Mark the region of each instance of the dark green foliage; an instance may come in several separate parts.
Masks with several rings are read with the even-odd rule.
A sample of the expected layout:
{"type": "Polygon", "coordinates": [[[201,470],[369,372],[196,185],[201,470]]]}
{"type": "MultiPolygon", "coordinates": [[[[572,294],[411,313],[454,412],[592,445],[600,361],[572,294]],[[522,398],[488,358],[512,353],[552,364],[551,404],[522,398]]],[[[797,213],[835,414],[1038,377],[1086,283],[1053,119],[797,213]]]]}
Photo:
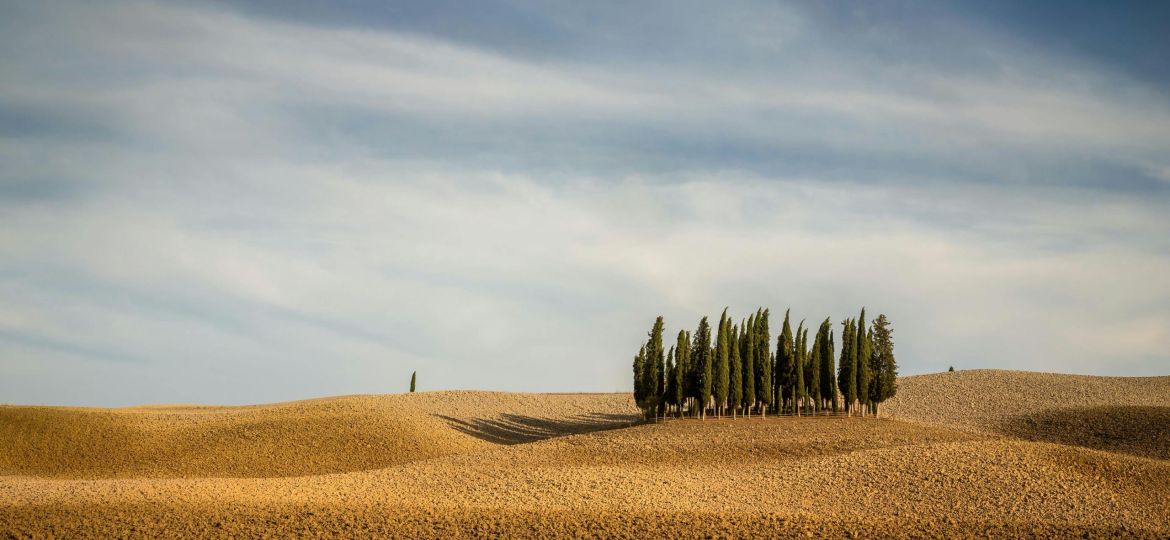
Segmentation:
{"type": "Polygon", "coordinates": [[[689,356],[689,336],[686,331],[680,330],[678,334],[677,341],[675,348],[675,363],[674,367],[676,384],[670,396],[672,403],[677,407],[681,413],[687,395],[687,379],[689,356]]]}
{"type": "Polygon", "coordinates": [[[879,314],[878,318],[874,320],[872,327],[873,343],[873,349],[871,357],[871,367],[872,377],[870,399],[875,413],[878,404],[894,396],[897,389],[897,366],[893,351],[894,347],[892,336],[893,331],[887,318],[884,314],[879,314]]]}
{"type": "Polygon", "coordinates": [[[742,368],[744,387],[742,399],[742,405],[745,409],[749,409],[755,405],[756,401],[755,370],[754,366],[755,356],[755,342],[754,338],[755,330],[755,323],[754,316],[750,316],[744,326],[744,331],[742,336],[741,353],[743,356],[743,361],[742,368]]]}
{"type": "Polygon", "coordinates": [[[862,406],[861,411],[865,411],[868,404],[868,391],[870,379],[869,358],[872,348],[868,339],[864,308],[862,308],[859,318],[856,323],[854,347],[856,376],[856,401],[862,406]]]}
{"type": "Polygon", "coordinates": [[[738,326],[732,326],[729,339],[730,346],[729,365],[729,392],[728,399],[729,405],[733,410],[739,407],[742,401],[743,393],[742,368],[742,358],[740,352],[740,331],[738,326]]]}
{"type": "Polygon", "coordinates": [[[678,371],[676,367],[677,357],[676,348],[672,344],[667,355],[666,372],[666,383],[662,401],[667,408],[671,406],[677,406],[676,397],[679,386],[678,375],[678,371]]]}
{"type": "MultiPolygon", "coordinates": [[[[813,342],[809,348],[804,365],[804,380],[806,387],[806,394],[813,403],[815,408],[816,403],[819,399],[820,391],[820,380],[818,374],[820,367],[820,338],[819,331],[814,337],[813,342]]],[[[807,336],[809,329],[805,329],[805,335],[803,340],[807,347],[808,340],[807,336]]]]}
{"type": "Polygon", "coordinates": [[[853,401],[856,399],[856,361],[854,347],[855,332],[853,328],[854,324],[852,320],[848,319],[843,322],[842,352],[840,356],[838,376],[838,388],[842,396],[846,412],[851,411],[853,401]]]}
{"type": "Polygon", "coordinates": [[[633,365],[634,379],[634,394],[635,402],[639,408],[644,407],[647,391],[645,383],[645,345],[642,345],[634,359],[633,365]]]}
{"type": "Polygon", "coordinates": [[[663,317],[659,316],[648,334],[648,340],[644,348],[643,375],[643,382],[644,388],[642,401],[640,407],[646,410],[647,416],[651,415],[661,402],[663,391],[664,350],[662,337],[664,329],[663,317]]]}
{"type": "Polygon", "coordinates": [[[417,373],[418,372],[414,371],[411,377],[409,391],[412,393],[416,391],[416,377],[417,373]]]}
{"type": "Polygon", "coordinates": [[[805,346],[803,341],[806,333],[803,329],[803,319],[799,324],[796,333],[793,352],[792,383],[791,388],[794,410],[798,415],[800,411],[801,403],[806,396],[803,363],[804,365],[805,346]]]}
{"type": "Polygon", "coordinates": [[[948,372],[954,372],[955,370],[953,366],[950,366],[948,370],[948,372]]]}
{"type": "Polygon", "coordinates": [[[721,409],[726,406],[729,388],[730,322],[727,317],[726,307],[720,319],[717,336],[715,350],[716,359],[713,372],[713,386],[712,391],[717,409],[721,409]]]}
{"type": "Polygon", "coordinates": [[[789,315],[790,310],[786,310],[781,332],[778,338],[776,354],[775,382],[778,389],[779,399],[776,400],[778,410],[783,411],[785,401],[792,393],[794,369],[794,344],[789,315]]]}
{"type": "Polygon", "coordinates": [[[761,405],[761,411],[772,403],[772,366],[773,362],[770,345],[770,336],[768,327],[769,309],[758,310],[756,322],[754,350],[756,356],[754,369],[756,374],[755,389],[756,396],[761,405]]]}
{"type": "Polygon", "coordinates": [[[696,373],[696,396],[700,415],[704,415],[711,398],[712,385],[713,357],[711,346],[711,330],[707,317],[703,317],[694,335],[691,354],[696,373]]]}
{"type": "Polygon", "coordinates": [[[826,318],[821,324],[818,334],[820,340],[819,351],[820,364],[819,368],[820,390],[820,399],[831,404],[832,409],[836,410],[836,387],[834,379],[834,351],[833,336],[830,319],[826,318]]]}

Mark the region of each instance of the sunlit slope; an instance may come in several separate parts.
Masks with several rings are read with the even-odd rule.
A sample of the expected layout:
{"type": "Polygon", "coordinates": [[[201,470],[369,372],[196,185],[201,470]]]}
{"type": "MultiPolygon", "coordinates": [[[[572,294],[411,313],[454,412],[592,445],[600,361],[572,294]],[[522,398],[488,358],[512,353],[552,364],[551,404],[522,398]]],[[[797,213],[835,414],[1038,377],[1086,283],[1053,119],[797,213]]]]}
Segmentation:
{"type": "Polygon", "coordinates": [[[667,422],[490,448],[380,469],[335,475],[256,479],[119,479],[95,481],[0,477],[0,529],[32,534],[115,536],[128,529],[144,535],[321,536],[383,535],[413,537],[499,536],[545,538],[557,536],[690,537],[817,536],[1000,537],[1163,536],[1170,533],[1170,462],[1050,443],[1015,440],[992,434],[887,420],[824,417],[667,422]]]}
{"type": "Polygon", "coordinates": [[[1154,377],[1107,377],[995,370],[970,370],[899,378],[898,394],[882,406],[882,415],[895,418],[964,428],[985,430],[1038,440],[1044,440],[1170,460],[1170,376],[1154,377]]]}
{"type": "Polygon", "coordinates": [[[617,394],[517,394],[482,392],[433,392],[401,395],[343,397],[244,407],[157,406],[117,409],[0,406],[0,475],[19,475],[88,478],[117,477],[264,477],[321,474],[373,469],[490,447],[497,443],[523,442],[557,435],[628,424],[637,414],[628,396],[617,394]]]}

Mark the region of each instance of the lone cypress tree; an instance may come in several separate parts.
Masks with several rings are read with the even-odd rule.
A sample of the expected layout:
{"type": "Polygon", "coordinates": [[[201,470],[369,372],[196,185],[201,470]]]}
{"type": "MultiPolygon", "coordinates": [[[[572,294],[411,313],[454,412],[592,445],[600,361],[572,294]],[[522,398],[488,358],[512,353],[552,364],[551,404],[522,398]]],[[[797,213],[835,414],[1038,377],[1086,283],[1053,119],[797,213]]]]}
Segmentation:
{"type": "Polygon", "coordinates": [[[416,377],[417,371],[413,371],[411,377],[409,391],[412,393],[414,393],[416,389],[416,377]]]}
{"type": "Polygon", "coordinates": [[[897,388],[897,366],[893,351],[894,345],[892,337],[893,331],[885,314],[879,314],[872,324],[873,344],[873,353],[871,357],[871,368],[873,380],[871,384],[871,393],[872,413],[876,416],[878,412],[878,405],[896,394],[897,388]]]}
{"type": "Polygon", "coordinates": [[[794,344],[790,321],[790,308],[786,311],[782,326],[782,330],[777,342],[775,379],[779,395],[776,401],[778,410],[784,413],[786,400],[791,393],[793,383],[794,365],[794,344]]]}
{"type": "Polygon", "coordinates": [[[797,417],[800,415],[803,402],[806,396],[805,391],[804,371],[803,367],[805,346],[803,342],[805,333],[803,330],[803,319],[799,324],[796,333],[793,356],[793,364],[791,376],[793,380],[791,390],[793,398],[794,413],[797,417]]]}
{"type": "Polygon", "coordinates": [[[856,328],[855,349],[857,382],[856,383],[856,398],[859,406],[858,410],[863,416],[869,406],[868,393],[870,380],[869,359],[872,349],[869,345],[865,315],[865,309],[862,307],[856,328]]]}
{"type": "Polygon", "coordinates": [[[729,394],[728,398],[729,404],[733,418],[742,401],[743,393],[742,368],[742,358],[740,352],[740,332],[738,326],[733,326],[731,331],[729,340],[731,347],[729,361],[729,394]]]}
{"type": "Polygon", "coordinates": [[[846,319],[843,323],[843,341],[839,364],[838,379],[838,388],[841,392],[846,414],[850,414],[852,410],[852,404],[856,397],[856,384],[855,353],[853,349],[855,336],[852,319],[846,319]]]}
{"type": "Polygon", "coordinates": [[[751,409],[755,405],[756,401],[755,371],[754,366],[755,354],[754,350],[755,342],[754,336],[755,332],[755,322],[753,316],[749,316],[744,328],[742,339],[741,353],[743,356],[743,369],[744,389],[742,399],[742,404],[749,418],[751,409]]]}
{"type": "Polygon", "coordinates": [[[726,408],[729,386],[729,359],[730,353],[729,342],[730,324],[727,318],[727,309],[726,307],[720,319],[715,347],[716,357],[713,376],[713,392],[717,417],[722,413],[726,408]]]}
{"type": "Polygon", "coordinates": [[[698,411],[701,418],[705,416],[706,409],[711,400],[713,363],[711,345],[711,332],[707,317],[703,316],[695,333],[692,348],[692,353],[696,368],[698,401],[698,411]]]}

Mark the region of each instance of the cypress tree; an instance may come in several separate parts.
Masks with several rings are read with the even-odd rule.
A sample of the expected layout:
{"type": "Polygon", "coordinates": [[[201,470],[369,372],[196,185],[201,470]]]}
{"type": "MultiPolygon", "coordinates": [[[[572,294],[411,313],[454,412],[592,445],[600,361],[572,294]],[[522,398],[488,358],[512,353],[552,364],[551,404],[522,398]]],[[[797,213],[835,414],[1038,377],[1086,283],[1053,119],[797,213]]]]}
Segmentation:
{"type": "Polygon", "coordinates": [[[645,372],[645,346],[644,344],[634,358],[633,366],[634,378],[634,397],[636,405],[640,408],[644,408],[646,392],[646,386],[644,382],[645,372]]]}
{"type": "Polygon", "coordinates": [[[873,379],[871,397],[873,412],[876,416],[878,404],[896,395],[897,385],[897,366],[893,351],[894,345],[892,337],[893,331],[890,327],[888,318],[883,314],[879,314],[878,318],[874,320],[872,327],[873,360],[871,364],[873,379]]]}
{"type": "MultiPolygon", "coordinates": [[[[832,409],[834,413],[838,413],[837,387],[834,378],[836,372],[835,367],[835,331],[830,329],[830,337],[828,345],[829,355],[827,355],[829,368],[827,374],[828,378],[828,382],[827,386],[832,397],[832,409]]],[[[826,323],[830,322],[827,317],[826,323]]]]}
{"type": "MultiPolygon", "coordinates": [[[[818,333],[814,335],[814,338],[808,354],[804,369],[804,376],[806,387],[806,394],[814,413],[819,410],[820,392],[819,378],[821,337],[818,328],[818,333]]],[[[807,333],[809,329],[805,330],[806,335],[805,340],[807,343],[807,333]]]]}
{"type": "Polygon", "coordinates": [[[662,371],[664,363],[664,355],[662,335],[664,328],[663,317],[658,316],[649,334],[645,349],[643,384],[645,386],[643,406],[646,410],[647,420],[658,407],[661,401],[663,392],[662,385],[662,371]]]}
{"type": "Polygon", "coordinates": [[[843,323],[843,339],[838,372],[838,387],[841,392],[846,414],[850,414],[852,407],[852,403],[856,396],[855,354],[853,350],[853,341],[855,336],[852,320],[846,319],[843,323]]]}
{"type": "Polygon", "coordinates": [[[675,399],[677,384],[677,371],[675,366],[676,360],[676,350],[673,344],[667,354],[667,362],[665,368],[666,378],[666,382],[662,400],[665,410],[664,415],[667,414],[676,403],[675,399]]]}
{"type": "Polygon", "coordinates": [[[730,335],[730,343],[731,347],[729,361],[729,405],[734,416],[742,401],[743,393],[742,368],[742,358],[740,352],[740,332],[738,326],[733,326],[730,335]]]}
{"type": "Polygon", "coordinates": [[[820,366],[819,365],[820,396],[823,406],[832,408],[836,413],[836,394],[834,380],[834,359],[833,338],[830,319],[826,318],[822,323],[818,331],[821,341],[819,348],[820,366]]]}
{"type": "Polygon", "coordinates": [[[680,330],[678,336],[676,350],[677,359],[675,368],[679,382],[679,386],[676,390],[675,399],[681,416],[686,400],[690,398],[691,394],[691,387],[689,377],[691,373],[690,362],[690,333],[684,330],[680,330]]]}
{"type": "Polygon", "coordinates": [[[769,309],[758,310],[759,315],[757,319],[754,351],[757,355],[755,369],[757,375],[756,386],[757,398],[760,402],[760,409],[761,415],[765,415],[768,408],[772,403],[772,366],[773,362],[770,345],[770,335],[768,327],[769,309]]]}
{"type": "Polygon", "coordinates": [[[742,404],[748,416],[750,416],[750,411],[756,402],[755,371],[754,366],[755,354],[754,350],[755,342],[754,338],[755,330],[755,322],[753,316],[749,316],[745,328],[742,338],[744,342],[740,352],[743,356],[743,371],[744,387],[742,404]]]}
{"type": "Polygon", "coordinates": [[[412,393],[414,393],[416,389],[416,377],[417,373],[415,370],[412,374],[410,382],[410,386],[409,391],[412,393]]]}
{"type": "Polygon", "coordinates": [[[776,401],[778,410],[784,412],[786,397],[790,395],[793,382],[794,366],[793,356],[794,344],[790,321],[790,309],[786,311],[782,326],[782,330],[777,342],[775,379],[779,395],[776,401]]]}
{"type": "Polygon", "coordinates": [[[714,368],[713,388],[712,392],[714,396],[716,407],[717,416],[726,408],[729,386],[729,364],[730,349],[729,345],[730,333],[730,322],[727,317],[727,309],[726,307],[720,319],[716,343],[716,360],[714,368]]]}
{"type": "Polygon", "coordinates": [[[699,326],[695,333],[692,348],[692,354],[697,376],[697,387],[698,409],[701,419],[704,415],[711,399],[712,383],[712,371],[711,337],[710,326],[705,315],[700,321],[699,326]]]}
{"type": "Polygon", "coordinates": [[[791,389],[793,398],[794,414],[800,415],[802,402],[805,396],[805,384],[803,372],[804,354],[805,347],[803,341],[804,337],[803,324],[803,319],[798,326],[794,345],[793,358],[793,366],[791,375],[793,381],[791,389]]]}
{"type": "Polygon", "coordinates": [[[856,397],[860,413],[864,415],[869,403],[868,394],[870,378],[869,359],[871,349],[867,335],[867,326],[865,320],[865,309],[862,308],[856,327],[855,349],[854,353],[856,357],[856,374],[857,378],[856,389],[856,397]]]}

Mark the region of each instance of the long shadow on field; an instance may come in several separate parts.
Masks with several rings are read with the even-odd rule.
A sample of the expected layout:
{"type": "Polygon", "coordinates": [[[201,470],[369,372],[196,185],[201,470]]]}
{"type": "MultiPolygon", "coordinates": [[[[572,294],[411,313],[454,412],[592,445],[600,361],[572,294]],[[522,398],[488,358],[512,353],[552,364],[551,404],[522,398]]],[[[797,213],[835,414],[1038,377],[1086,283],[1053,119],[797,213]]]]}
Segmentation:
{"type": "Polygon", "coordinates": [[[1001,425],[1001,430],[1007,434],[1026,439],[1057,443],[1159,459],[1170,459],[1170,407],[1128,406],[1102,406],[1082,408],[1056,409],[1032,415],[1023,415],[1008,420],[1001,425]]]}
{"type": "Polygon", "coordinates": [[[563,419],[551,419],[512,414],[503,414],[489,418],[461,419],[442,415],[438,416],[460,431],[484,440],[498,444],[515,444],[531,442],[558,436],[591,432],[626,427],[636,422],[640,417],[634,414],[589,413],[563,419]]]}

